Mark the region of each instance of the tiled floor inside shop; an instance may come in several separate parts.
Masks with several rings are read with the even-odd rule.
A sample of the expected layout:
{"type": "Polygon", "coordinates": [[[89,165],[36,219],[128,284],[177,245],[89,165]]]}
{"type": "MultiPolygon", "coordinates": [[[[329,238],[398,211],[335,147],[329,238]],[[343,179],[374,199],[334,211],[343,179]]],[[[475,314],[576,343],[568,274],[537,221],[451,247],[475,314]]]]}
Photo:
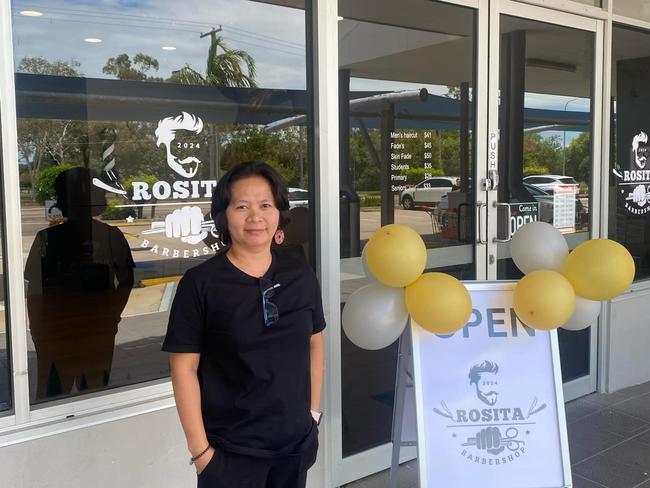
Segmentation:
{"type": "MultiPolygon", "coordinates": [[[[566,404],[566,409],[574,488],[650,488],[650,382],[608,394],[595,393],[566,404]]],[[[398,481],[398,488],[418,488],[416,460],[399,466],[398,481]]],[[[389,473],[385,471],[346,485],[345,488],[379,488],[388,487],[389,473]]]]}

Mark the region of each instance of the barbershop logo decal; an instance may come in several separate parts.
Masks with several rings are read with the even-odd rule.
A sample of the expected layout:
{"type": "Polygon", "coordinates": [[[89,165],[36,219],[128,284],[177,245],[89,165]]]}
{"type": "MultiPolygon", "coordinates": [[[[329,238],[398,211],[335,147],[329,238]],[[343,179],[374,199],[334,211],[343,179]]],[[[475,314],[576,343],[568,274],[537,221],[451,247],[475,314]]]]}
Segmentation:
{"type": "Polygon", "coordinates": [[[432,408],[435,413],[452,421],[447,426],[453,439],[457,440],[459,446],[458,453],[469,462],[489,466],[499,466],[515,462],[526,455],[526,444],[534,441],[536,423],[533,417],[547,407],[545,403],[539,404],[537,397],[533,398],[528,409],[513,405],[504,406],[498,405],[500,392],[498,373],[500,368],[497,363],[485,359],[482,363],[473,365],[469,371],[469,386],[474,389],[477,401],[471,405],[463,406],[452,411],[443,400],[440,409],[432,408]]]}
{"type": "Polygon", "coordinates": [[[633,137],[631,147],[629,170],[621,170],[614,167],[613,172],[619,179],[617,190],[624,203],[625,209],[635,215],[643,215],[650,212],[650,169],[646,168],[647,159],[650,154],[650,145],[648,145],[648,134],[642,131],[633,137]]]}
{"type": "MultiPolygon", "coordinates": [[[[191,152],[201,149],[200,142],[179,142],[176,137],[182,134],[199,135],[203,129],[203,120],[192,114],[183,111],[180,115],[167,117],[160,120],[155,131],[156,145],[165,148],[167,165],[181,178],[171,182],[161,180],[151,185],[147,182],[133,182],[130,189],[125,189],[115,172],[114,144],[109,140],[103,147],[103,179],[93,179],[94,185],[104,190],[124,197],[125,203],[117,206],[134,208],[152,205],[179,207],[168,213],[164,220],[151,222],[151,228],[143,231],[144,235],[158,234],[167,238],[168,245],[157,244],[152,246],[148,239],[143,240],[141,247],[163,256],[188,258],[209,254],[223,246],[220,240],[213,219],[204,219],[203,210],[197,204],[210,204],[212,194],[217,182],[213,180],[193,180],[199,170],[202,161],[191,152]],[[200,247],[188,248],[187,244],[194,246],[204,243],[208,239],[216,242],[200,247]],[[175,240],[181,249],[172,245],[175,240]],[[131,200],[128,196],[131,189],[131,200]]],[[[129,217],[126,222],[134,222],[133,217],[129,217]]],[[[115,135],[113,130],[112,137],[114,143],[115,135]]]]}

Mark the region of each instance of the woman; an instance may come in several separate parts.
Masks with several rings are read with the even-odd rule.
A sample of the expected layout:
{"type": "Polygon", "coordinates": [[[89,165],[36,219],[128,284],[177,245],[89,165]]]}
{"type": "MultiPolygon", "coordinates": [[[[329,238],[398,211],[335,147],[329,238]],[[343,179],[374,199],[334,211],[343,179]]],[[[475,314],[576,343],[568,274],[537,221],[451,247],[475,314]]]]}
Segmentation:
{"type": "Polygon", "coordinates": [[[212,215],[228,250],[187,271],[178,286],[171,312],[163,350],[170,352],[172,380],[178,412],[186,437],[192,464],[196,464],[199,488],[305,488],[307,470],[315,461],[318,444],[317,422],[323,373],[323,345],[321,332],[325,326],[319,287],[315,275],[302,258],[272,248],[272,242],[282,243],[282,228],[288,223],[289,209],[287,188],[273,168],[262,162],[245,162],[231,169],[218,183],[212,202],[212,215]]]}

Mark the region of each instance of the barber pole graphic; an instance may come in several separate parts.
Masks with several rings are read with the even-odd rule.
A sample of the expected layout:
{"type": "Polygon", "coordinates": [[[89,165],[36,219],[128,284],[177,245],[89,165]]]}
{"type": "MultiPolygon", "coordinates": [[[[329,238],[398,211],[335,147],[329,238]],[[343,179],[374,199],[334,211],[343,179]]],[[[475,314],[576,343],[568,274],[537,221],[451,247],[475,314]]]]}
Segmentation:
{"type": "Polygon", "coordinates": [[[113,170],[115,167],[116,162],[114,153],[115,149],[115,141],[117,137],[117,131],[112,128],[104,128],[101,133],[103,138],[102,147],[102,160],[104,164],[103,171],[110,184],[108,184],[97,178],[93,178],[93,183],[98,187],[110,192],[126,196],[126,192],[123,186],[118,180],[116,173],[113,170]]]}

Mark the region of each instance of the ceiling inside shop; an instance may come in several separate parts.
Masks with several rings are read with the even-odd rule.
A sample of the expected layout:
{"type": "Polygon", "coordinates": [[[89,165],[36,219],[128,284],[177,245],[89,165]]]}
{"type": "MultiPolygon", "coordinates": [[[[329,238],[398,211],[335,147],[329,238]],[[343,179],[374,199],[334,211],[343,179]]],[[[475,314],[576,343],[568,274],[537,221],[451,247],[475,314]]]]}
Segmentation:
{"type": "Polygon", "coordinates": [[[615,26],[613,33],[613,39],[612,62],[614,63],[619,60],[641,58],[650,56],[650,35],[646,32],[615,26]]]}
{"type": "Polygon", "coordinates": [[[526,31],[526,91],[530,92],[577,97],[590,98],[591,94],[594,68],[595,33],[574,29],[541,22],[506,16],[502,16],[500,28],[502,34],[518,31],[526,31]]]}
{"type": "Polygon", "coordinates": [[[650,57],[650,34],[633,29],[614,26],[612,46],[612,83],[611,90],[612,96],[616,96],[616,65],[617,61],[650,57]]]}

